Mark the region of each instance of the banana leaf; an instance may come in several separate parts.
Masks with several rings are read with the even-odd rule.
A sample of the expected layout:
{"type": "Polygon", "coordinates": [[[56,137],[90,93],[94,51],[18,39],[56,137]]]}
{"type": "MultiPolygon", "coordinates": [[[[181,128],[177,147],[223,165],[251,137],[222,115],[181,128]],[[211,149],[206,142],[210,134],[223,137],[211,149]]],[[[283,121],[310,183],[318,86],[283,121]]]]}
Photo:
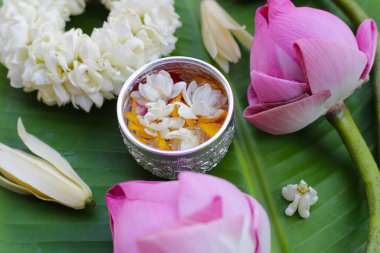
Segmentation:
{"type": "MultiPolygon", "coordinates": [[[[359,176],[346,150],[334,129],[323,118],[298,133],[282,136],[274,136],[260,132],[242,118],[242,111],[247,104],[246,92],[249,82],[249,50],[242,49],[242,60],[232,67],[227,77],[233,87],[236,99],[237,134],[228,154],[211,174],[227,179],[258,199],[266,209],[271,220],[272,238],[272,252],[364,252],[368,229],[368,210],[366,196],[359,176]],[[305,221],[298,216],[288,217],[283,212],[289,203],[281,197],[281,187],[287,184],[299,182],[302,178],[319,192],[320,201],[312,207],[311,217],[305,221]]],[[[108,188],[118,182],[130,180],[160,180],[143,169],[135,162],[125,147],[118,129],[116,115],[116,101],[109,101],[100,109],[94,109],[88,114],[74,109],[69,105],[63,108],[49,107],[37,101],[35,93],[26,94],[21,90],[11,88],[7,76],[7,70],[1,65],[0,70],[0,142],[16,148],[25,149],[16,134],[16,119],[21,116],[29,131],[54,147],[69,161],[79,174],[91,187],[98,205],[94,208],[78,212],[53,203],[43,202],[33,197],[19,195],[0,188],[0,252],[19,253],[46,253],[53,252],[78,253],[82,252],[103,253],[112,252],[112,241],[104,196],[108,188]]],[[[177,47],[173,55],[191,56],[213,63],[202,45],[199,14],[199,0],[176,0],[176,10],[180,14],[183,25],[177,32],[178,40],[177,47]]],[[[367,84],[348,100],[348,104],[358,125],[371,149],[376,150],[376,132],[371,85],[367,84]]],[[[94,27],[100,27],[109,13],[99,2],[93,0],[88,3],[86,13],[71,19],[66,28],[79,27],[89,34],[94,27]]],[[[221,4],[242,24],[252,33],[254,12],[265,1],[219,0],[221,4]]],[[[307,5],[328,10],[340,16],[351,25],[350,21],[328,0],[295,1],[297,5],[307,5]]],[[[380,2],[372,0],[358,0],[364,9],[380,22],[380,2]]]]}

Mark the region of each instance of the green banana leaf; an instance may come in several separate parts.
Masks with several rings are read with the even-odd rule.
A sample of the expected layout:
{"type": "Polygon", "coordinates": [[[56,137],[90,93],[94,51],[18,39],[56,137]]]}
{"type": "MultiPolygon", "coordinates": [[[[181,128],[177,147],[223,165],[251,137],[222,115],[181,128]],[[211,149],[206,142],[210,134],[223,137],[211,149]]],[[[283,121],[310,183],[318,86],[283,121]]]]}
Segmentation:
{"type": "MultiPolygon", "coordinates": [[[[322,118],[307,128],[297,133],[284,136],[273,136],[257,130],[243,119],[242,113],[246,104],[246,90],[249,83],[249,51],[243,48],[243,57],[239,64],[233,65],[228,76],[236,96],[237,134],[229,153],[211,174],[227,179],[258,199],[266,209],[271,220],[272,238],[272,252],[364,252],[368,229],[368,210],[366,197],[361,180],[346,150],[334,129],[322,118]],[[281,197],[281,187],[290,183],[298,183],[303,178],[319,192],[320,201],[312,208],[311,217],[305,220],[296,215],[292,217],[285,216],[284,210],[289,203],[281,197]]],[[[37,101],[35,93],[28,94],[10,87],[6,68],[0,66],[0,141],[13,147],[25,149],[16,133],[16,120],[21,115],[28,130],[57,149],[72,165],[92,189],[97,203],[95,208],[82,211],[75,211],[53,203],[44,202],[32,197],[19,195],[0,188],[0,253],[46,253],[53,252],[78,253],[82,252],[101,253],[112,252],[112,241],[104,196],[108,188],[121,181],[134,180],[160,180],[138,166],[126,149],[118,129],[114,101],[108,101],[102,109],[94,109],[88,114],[74,109],[69,105],[63,108],[49,107],[37,101]]],[[[192,56],[213,63],[202,45],[199,14],[199,0],[176,0],[176,8],[184,25],[176,32],[179,39],[174,55],[192,56]]],[[[376,149],[375,138],[376,134],[371,85],[367,84],[348,100],[348,104],[358,125],[371,149],[376,149]]],[[[221,4],[242,24],[252,33],[254,12],[265,1],[219,0],[221,4]]],[[[89,34],[94,27],[101,26],[108,13],[99,2],[92,0],[88,4],[86,13],[78,17],[73,17],[67,27],[81,27],[89,34]]],[[[305,1],[296,1],[296,5],[307,5],[332,11],[352,24],[329,0],[305,1]]],[[[380,22],[380,2],[372,0],[358,0],[365,10],[380,22]]]]}

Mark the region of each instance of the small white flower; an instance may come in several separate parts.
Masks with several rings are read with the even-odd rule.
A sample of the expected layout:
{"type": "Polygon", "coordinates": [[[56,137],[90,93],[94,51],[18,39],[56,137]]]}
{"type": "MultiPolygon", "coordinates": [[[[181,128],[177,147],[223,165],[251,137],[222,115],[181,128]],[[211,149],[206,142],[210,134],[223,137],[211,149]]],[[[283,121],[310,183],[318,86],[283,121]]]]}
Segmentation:
{"type": "Polygon", "coordinates": [[[84,10],[86,5],[85,1],[87,0],[69,0],[64,1],[66,2],[68,10],[71,15],[78,15],[82,13],[84,10]]]}
{"type": "Polygon", "coordinates": [[[173,131],[170,132],[163,136],[166,139],[179,139],[180,141],[179,150],[185,150],[193,148],[199,145],[201,141],[201,139],[199,135],[194,131],[184,128],[180,128],[180,129],[173,131]]]}
{"type": "Polygon", "coordinates": [[[132,92],[131,95],[137,102],[143,105],[149,102],[154,102],[160,100],[166,100],[171,99],[179,95],[186,86],[186,82],[179,82],[174,84],[173,80],[168,72],[162,70],[156,74],[152,74],[147,76],[145,84],[140,83],[137,91],[132,92]]]}
{"type": "Polygon", "coordinates": [[[147,103],[146,106],[148,110],[144,116],[138,115],[138,120],[139,118],[140,123],[147,127],[143,130],[149,134],[153,136],[157,136],[157,132],[160,132],[162,136],[170,130],[168,129],[178,129],[184,126],[185,122],[182,118],[177,118],[169,117],[172,112],[173,112],[174,108],[173,104],[167,104],[162,100],[158,100],[160,101],[147,103]]]}
{"type": "Polygon", "coordinates": [[[49,75],[49,72],[45,65],[37,63],[31,59],[29,59],[25,62],[24,71],[22,74],[22,78],[25,84],[27,84],[25,88],[34,87],[38,89],[38,86],[47,85],[49,85],[51,82],[49,75]]]}
{"type": "Polygon", "coordinates": [[[100,61],[101,55],[101,54],[100,50],[97,44],[87,35],[83,34],[78,44],[77,50],[78,50],[78,58],[85,62],[92,61],[96,63],[100,61]]]}
{"type": "Polygon", "coordinates": [[[87,93],[95,93],[101,90],[103,80],[102,76],[99,74],[98,70],[87,64],[78,62],[76,62],[78,61],[74,62],[74,69],[68,74],[69,78],[69,79],[73,85],[73,86],[81,89],[87,93]]]}
{"type": "Polygon", "coordinates": [[[24,83],[22,77],[24,70],[25,64],[26,62],[29,58],[28,48],[26,47],[22,47],[15,51],[15,52],[10,61],[9,65],[12,66],[9,70],[7,76],[10,80],[11,86],[17,88],[22,88],[24,87],[24,83]]]}
{"type": "Polygon", "coordinates": [[[202,116],[212,118],[217,117],[223,112],[222,107],[227,102],[227,98],[224,96],[220,90],[213,90],[209,84],[199,85],[194,81],[192,81],[187,89],[184,89],[182,92],[183,97],[186,103],[186,104],[179,102],[175,103],[180,106],[178,112],[181,117],[188,119],[197,119],[197,116],[202,116]]]}
{"type": "MultiPolygon", "coordinates": [[[[1,52],[0,54],[1,62],[6,65],[10,65],[11,61],[15,53],[18,49],[23,47],[27,45],[30,41],[29,30],[29,25],[24,19],[19,21],[11,21],[0,23],[0,38],[4,38],[8,38],[8,40],[2,39],[0,40],[0,44],[1,52]]],[[[0,18],[0,22],[2,21],[0,18]]]]}
{"type": "Polygon", "coordinates": [[[38,92],[37,94],[37,98],[39,101],[43,101],[46,105],[51,106],[57,104],[57,100],[56,95],[52,86],[48,85],[43,85],[45,86],[39,86],[38,92]],[[41,88],[42,87],[44,88],[41,88]]]}
{"type": "Polygon", "coordinates": [[[50,73],[49,72],[49,76],[53,83],[60,84],[66,81],[67,79],[67,72],[69,69],[68,64],[64,56],[58,52],[54,50],[50,50],[45,56],[45,64],[50,73]]]}
{"type": "Polygon", "coordinates": [[[303,180],[298,184],[290,184],[282,188],[282,194],[285,199],[292,202],[285,211],[286,215],[291,216],[298,210],[299,215],[303,218],[309,218],[310,214],[310,206],[314,205],[318,200],[317,192],[311,187],[303,180]]]}
{"type": "MultiPolygon", "coordinates": [[[[145,49],[150,53],[144,54],[147,56],[146,60],[157,58],[161,55],[167,55],[174,50],[177,39],[174,35],[177,28],[181,26],[179,15],[175,12],[173,0],[143,0],[145,1],[137,0],[129,0],[127,1],[113,1],[112,9],[117,10],[122,10],[129,9],[134,11],[139,17],[142,22],[141,28],[143,28],[136,31],[136,36],[145,41],[145,49]],[[147,37],[147,40],[142,39],[147,37]]],[[[104,2],[112,2],[107,0],[104,2]]],[[[111,12],[110,16],[114,15],[111,12]]]]}
{"type": "Polygon", "coordinates": [[[229,73],[229,62],[236,63],[241,59],[241,53],[239,47],[231,33],[231,32],[244,44],[249,48],[250,48],[253,39],[251,35],[247,33],[244,26],[240,26],[215,0],[203,0],[201,3],[201,19],[203,43],[211,56],[221,67],[225,72],[229,73]]]}
{"type": "Polygon", "coordinates": [[[173,112],[174,106],[173,104],[168,104],[168,105],[162,100],[160,100],[156,102],[151,102],[146,104],[145,106],[147,107],[149,113],[153,115],[154,115],[155,120],[161,120],[166,117],[167,117],[173,112]]]}
{"type": "Polygon", "coordinates": [[[105,8],[111,9],[113,2],[118,1],[116,0],[101,0],[101,2],[107,7],[105,8]]]}
{"type": "Polygon", "coordinates": [[[103,84],[103,78],[98,69],[85,63],[80,63],[76,61],[74,63],[74,69],[68,73],[68,78],[71,84],[74,88],[79,89],[84,93],[75,97],[73,103],[79,105],[83,109],[88,112],[93,104],[100,108],[104,102],[104,98],[101,93],[101,91],[103,84]]]}
{"type": "Polygon", "coordinates": [[[73,62],[78,59],[78,57],[79,51],[78,53],[79,44],[83,35],[83,34],[82,30],[78,29],[72,29],[59,36],[55,36],[60,40],[56,43],[56,46],[65,57],[68,64],[73,65],[73,62]]]}

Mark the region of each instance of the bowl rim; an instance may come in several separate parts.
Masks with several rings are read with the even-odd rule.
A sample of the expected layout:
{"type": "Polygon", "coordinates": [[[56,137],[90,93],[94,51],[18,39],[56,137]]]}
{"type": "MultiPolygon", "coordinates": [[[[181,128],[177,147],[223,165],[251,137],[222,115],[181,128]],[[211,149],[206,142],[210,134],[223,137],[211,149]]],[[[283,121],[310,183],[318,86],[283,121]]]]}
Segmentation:
{"type": "Polygon", "coordinates": [[[171,57],[167,57],[156,60],[142,66],[129,77],[124,84],[120,92],[117,102],[117,114],[119,126],[124,136],[135,145],[144,150],[157,155],[170,156],[181,156],[195,153],[203,149],[221,137],[221,136],[226,130],[233,119],[234,109],[234,99],[231,87],[224,75],[216,68],[210,64],[201,60],[195,58],[182,56],[173,56],[171,57]],[[125,102],[129,94],[129,89],[142,74],[158,66],[175,62],[192,64],[205,69],[215,76],[215,77],[223,87],[227,95],[228,107],[228,111],[227,116],[220,130],[211,138],[205,142],[191,149],[172,151],[163,150],[151,147],[141,142],[132,135],[125,122],[123,110],[125,102]]]}

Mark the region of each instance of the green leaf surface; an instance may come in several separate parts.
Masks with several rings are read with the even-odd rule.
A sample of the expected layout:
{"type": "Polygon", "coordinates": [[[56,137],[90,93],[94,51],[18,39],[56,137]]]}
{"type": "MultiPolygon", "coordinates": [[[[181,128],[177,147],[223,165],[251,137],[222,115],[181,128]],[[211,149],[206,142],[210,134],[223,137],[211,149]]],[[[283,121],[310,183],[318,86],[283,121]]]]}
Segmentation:
{"type": "MultiPolygon", "coordinates": [[[[226,77],[230,80],[236,98],[237,134],[230,151],[222,162],[213,170],[211,174],[227,179],[244,191],[255,196],[266,209],[271,220],[272,236],[272,252],[364,252],[368,229],[368,212],[366,196],[358,174],[346,150],[334,129],[322,118],[299,133],[283,136],[273,136],[257,130],[243,119],[242,112],[247,105],[245,92],[249,83],[249,52],[243,48],[243,57],[239,64],[231,66],[231,73],[226,77]],[[305,221],[298,216],[288,217],[283,214],[288,202],[281,197],[281,187],[290,183],[298,183],[303,178],[319,192],[320,201],[312,209],[312,217],[305,221]]],[[[101,110],[95,109],[89,114],[73,109],[69,105],[64,108],[49,107],[37,101],[35,93],[28,94],[10,87],[6,69],[0,66],[0,141],[12,147],[25,149],[16,133],[16,119],[21,116],[28,131],[39,137],[62,153],[92,189],[98,205],[92,209],[77,212],[53,203],[44,202],[29,196],[21,196],[0,188],[0,252],[15,253],[77,253],[81,252],[102,253],[112,252],[112,240],[109,228],[108,214],[104,198],[107,189],[118,182],[130,180],[160,180],[138,166],[124,146],[117,124],[115,101],[108,101],[101,110]]],[[[199,0],[176,0],[176,8],[184,25],[176,32],[179,39],[174,55],[192,56],[213,63],[202,45],[199,17],[199,0]]],[[[375,149],[376,132],[371,87],[368,83],[349,99],[348,104],[358,125],[371,149],[375,149]]],[[[253,19],[255,10],[264,1],[220,0],[221,4],[241,23],[253,32],[253,19]]],[[[103,6],[91,0],[85,14],[73,18],[67,27],[81,27],[89,34],[94,27],[101,26],[107,14],[103,6]]],[[[297,5],[308,5],[329,10],[348,20],[329,0],[317,1],[296,1],[297,5]]],[[[364,9],[375,18],[380,10],[380,2],[371,0],[361,0],[364,9]]]]}

